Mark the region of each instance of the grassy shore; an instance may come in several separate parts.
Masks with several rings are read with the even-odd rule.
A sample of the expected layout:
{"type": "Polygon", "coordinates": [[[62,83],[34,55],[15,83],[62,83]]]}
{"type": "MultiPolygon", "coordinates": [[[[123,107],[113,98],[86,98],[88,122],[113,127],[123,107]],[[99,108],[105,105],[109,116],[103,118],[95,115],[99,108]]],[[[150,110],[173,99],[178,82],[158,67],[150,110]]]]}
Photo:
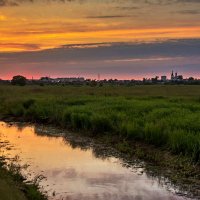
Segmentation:
{"type": "Polygon", "coordinates": [[[2,119],[13,117],[17,119],[28,121],[53,124],[61,127],[80,131],[83,133],[89,133],[94,137],[102,138],[114,144],[116,148],[127,153],[133,153],[138,155],[142,158],[151,160],[159,165],[171,167],[169,162],[173,163],[174,168],[182,166],[185,178],[192,176],[198,179],[198,174],[200,159],[200,86],[193,86],[173,85],[166,86],[158,85],[150,86],[134,86],[130,87],[122,86],[110,86],[96,87],[82,86],[78,87],[74,86],[28,86],[24,87],[10,86],[0,86],[0,115],[2,119]],[[148,152],[147,146],[151,146],[164,154],[153,151],[148,152]],[[133,147],[135,143],[140,144],[140,150],[134,152],[133,147]],[[165,163],[162,158],[166,159],[165,163]]]}
{"type": "Polygon", "coordinates": [[[8,166],[5,164],[5,159],[0,157],[0,199],[3,200],[47,200],[46,196],[39,191],[39,187],[37,183],[36,182],[32,182],[28,184],[27,184],[23,181],[25,180],[20,171],[21,167],[17,165],[13,164],[12,164],[8,166]]]}

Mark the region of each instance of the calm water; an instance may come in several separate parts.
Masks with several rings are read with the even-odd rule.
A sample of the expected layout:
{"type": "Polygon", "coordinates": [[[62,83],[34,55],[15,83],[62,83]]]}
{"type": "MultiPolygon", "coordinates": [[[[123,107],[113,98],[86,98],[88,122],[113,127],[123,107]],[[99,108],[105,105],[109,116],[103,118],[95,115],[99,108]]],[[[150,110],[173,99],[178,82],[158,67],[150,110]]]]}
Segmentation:
{"type": "Polygon", "coordinates": [[[181,200],[186,198],[176,195],[172,188],[169,189],[154,178],[149,177],[144,173],[142,168],[128,168],[124,167],[123,163],[120,159],[110,156],[104,159],[96,157],[92,148],[81,149],[79,146],[75,147],[69,140],[62,137],[42,136],[40,132],[33,126],[19,127],[15,125],[10,125],[0,121],[0,138],[1,142],[6,142],[10,145],[1,148],[0,154],[12,158],[18,155],[20,164],[27,164],[31,165],[23,172],[28,176],[32,178],[40,173],[46,177],[39,183],[49,195],[49,199],[84,200],[166,200],[181,200]]]}

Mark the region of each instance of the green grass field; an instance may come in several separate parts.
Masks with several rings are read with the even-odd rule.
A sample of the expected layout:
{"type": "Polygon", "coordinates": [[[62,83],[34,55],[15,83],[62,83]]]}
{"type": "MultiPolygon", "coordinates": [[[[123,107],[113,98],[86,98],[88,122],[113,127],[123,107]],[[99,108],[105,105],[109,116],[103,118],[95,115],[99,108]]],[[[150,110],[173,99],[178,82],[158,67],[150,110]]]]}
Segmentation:
{"type": "Polygon", "coordinates": [[[123,86],[110,86],[96,87],[82,86],[78,87],[74,86],[27,86],[23,87],[11,86],[0,86],[0,113],[1,117],[13,117],[22,118],[28,121],[32,121],[50,123],[64,127],[92,133],[94,135],[107,135],[116,136],[124,140],[132,140],[141,141],[169,151],[175,154],[189,157],[193,162],[200,163],[200,86],[195,86],[171,85],[167,86],[161,85],[152,85],[150,86],[133,86],[129,87],[123,86]]]}

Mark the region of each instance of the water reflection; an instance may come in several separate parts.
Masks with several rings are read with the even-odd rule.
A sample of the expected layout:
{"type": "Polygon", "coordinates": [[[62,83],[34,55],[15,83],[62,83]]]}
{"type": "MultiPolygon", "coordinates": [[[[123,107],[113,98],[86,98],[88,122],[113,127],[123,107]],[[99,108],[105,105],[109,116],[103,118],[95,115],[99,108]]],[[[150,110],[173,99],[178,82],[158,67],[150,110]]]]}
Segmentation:
{"type": "Polygon", "coordinates": [[[51,133],[59,132],[58,136],[48,136],[44,134],[50,130],[42,127],[26,126],[16,126],[15,124],[11,125],[1,122],[0,125],[0,132],[1,142],[8,141],[13,148],[8,149],[4,146],[1,147],[1,154],[11,158],[18,154],[20,158],[20,164],[31,164],[25,172],[28,176],[30,172],[32,178],[35,174],[42,174],[47,178],[42,180],[40,184],[48,191],[49,199],[84,200],[137,200],[155,200],[159,199],[166,200],[181,200],[186,198],[178,196],[169,191],[156,180],[151,178],[139,167],[135,170],[123,166],[120,159],[113,156],[109,156],[108,149],[99,145],[94,145],[90,139],[77,137],[69,133],[66,138],[60,136],[61,133],[57,130],[51,129],[51,133]]]}

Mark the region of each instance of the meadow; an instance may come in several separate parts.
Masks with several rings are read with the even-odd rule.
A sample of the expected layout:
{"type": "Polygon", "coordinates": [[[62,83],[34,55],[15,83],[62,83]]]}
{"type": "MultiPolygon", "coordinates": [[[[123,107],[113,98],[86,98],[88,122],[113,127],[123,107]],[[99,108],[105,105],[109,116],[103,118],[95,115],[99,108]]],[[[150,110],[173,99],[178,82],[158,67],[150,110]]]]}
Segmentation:
{"type": "Polygon", "coordinates": [[[200,163],[200,86],[172,85],[151,85],[147,86],[105,86],[101,87],[79,86],[27,86],[23,87],[15,86],[0,86],[0,115],[1,119],[6,119],[12,117],[28,121],[53,124],[62,127],[91,134],[93,136],[103,136],[116,137],[121,141],[137,141],[152,145],[161,149],[165,149],[173,154],[185,156],[195,163],[200,163]]]}

